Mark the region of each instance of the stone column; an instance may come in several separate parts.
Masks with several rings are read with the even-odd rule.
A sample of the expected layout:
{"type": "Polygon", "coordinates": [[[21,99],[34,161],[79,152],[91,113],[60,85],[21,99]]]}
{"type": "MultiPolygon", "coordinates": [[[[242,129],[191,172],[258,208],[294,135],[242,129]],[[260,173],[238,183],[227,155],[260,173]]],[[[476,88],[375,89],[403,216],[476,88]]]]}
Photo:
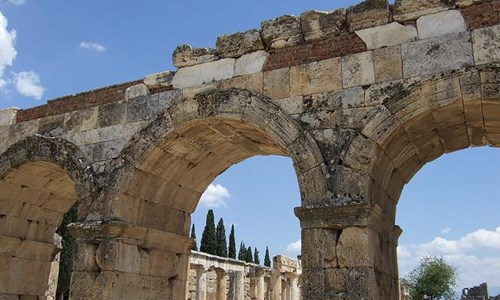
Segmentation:
{"type": "Polygon", "coordinates": [[[196,274],[196,300],[206,300],[207,290],[207,277],[206,279],[207,274],[207,270],[202,266],[195,266],[196,274]]]}
{"type": "Polygon", "coordinates": [[[270,286],[270,300],[281,300],[282,290],[282,280],[281,273],[277,270],[273,270],[271,275],[270,286]]]}
{"type": "Polygon", "coordinates": [[[256,274],[257,288],[257,295],[256,299],[259,300],[264,300],[265,298],[265,287],[264,272],[263,270],[259,270],[256,274]]]}
{"type": "Polygon", "coordinates": [[[302,295],[304,300],[324,299],[324,295],[329,295],[335,298],[342,295],[347,299],[396,299],[390,295],[397,295],[398,290],[393,281],[397,277],[391,252],[393,247],[381,247],[380,237],[392,239],[384,228],[388,228],[390,223],[386,217],[382,215],[380,207],[357,204],[343,206],[296,208],[295,212],[301,221],[302,235],[302,261],[303,265],[302,282],[302,295]],[[379,288],[383,289],[384,293],[379,293],[379,288]],[[386,256],[390,260],[383,260],[386,256]],[[387,264],[384,269],[382,264],[387,264]]]}
{"type": "Polygon", "coordinates": [[[281,299],[284,300],[290,300],[290,291],[289,280],[285,277],[286,278],[282,278],[282,295],[281,299]]]}
{"type": "Polygon", "coordinates": [[[244,300],[244,272],[242,271],[234,271],[230,273],[230,283],[229,300],[244,300]]]}
{"type": "Polygon", "coordinates": [[[289,295],[288,299],[291,300],[299,300],[300,294],[300,292],[298,286],[298,275],[295,273],[288,273],[286,274],[288,281],[289,291],[289,295]]]}
{"type": "Polygon", "coordinates": [[[176,299],[185,299],[189,264],[189,255],[192,244],[191,239],[171,233],[116,221],[109,221],[105,222],[95,221],[90,222],[70,224],[70,229],[76,241],[76,254],[70,292],[70,299],[102,300],[115,299],[168,299],[172,297],[176,299]]]}
{"type": "Polygon", "coordinates": [[[226,276],[225,278],[226,273],[224,270],[220,269],[215,269],[215,270],[217,277],[217,290],[216,295],[217,293],[216,299],[219,300],[226,300],[226,276]]]}

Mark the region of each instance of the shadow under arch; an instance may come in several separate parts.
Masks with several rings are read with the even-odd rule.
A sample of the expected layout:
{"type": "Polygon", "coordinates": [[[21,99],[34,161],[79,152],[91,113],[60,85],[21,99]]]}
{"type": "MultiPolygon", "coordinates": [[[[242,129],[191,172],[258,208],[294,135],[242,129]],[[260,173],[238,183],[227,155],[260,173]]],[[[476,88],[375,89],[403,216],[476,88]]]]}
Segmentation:
{"type": "Polygon", "coordinates": [[[74,203],[79,202],[85,207],[91,200],[96,188],[93,175],[91,169],[77,147],[65,140],[35,135],[26,138],[12,145],[0,155],[0,248],[2,253],[7,253],[7,256],[1,256],[0,271],[0,295],[27,295],[45,297],[48,286],[51,264],[59,250],[54,237],[57,228],[61,223],[64,215],[74,203]]]}
{"type": "Polygon", "coordinates": [[[135,224],[173,232],[188,236],[189,216],[194,210],[202,193],[215,177],[231,166],[251,156],[272,154],[288,156],[292,159],[298,178],[303,204],[322,202],[327,192],[323,158],[315,141],[302,127],[266,97],[247,90],[237,89],[215,90],[199,94],[193,99],[189,99],[171,107],[133,137],[121,154],[123,164],[116,173],[112,187],[114,198],[115,215],[121,219],[135,224]],[[163,216],[173,213],[177,216],[156,221],[163,210],[163,216]],[[167,223],[169,218],[179,220],[178,224],[167,223]]]}

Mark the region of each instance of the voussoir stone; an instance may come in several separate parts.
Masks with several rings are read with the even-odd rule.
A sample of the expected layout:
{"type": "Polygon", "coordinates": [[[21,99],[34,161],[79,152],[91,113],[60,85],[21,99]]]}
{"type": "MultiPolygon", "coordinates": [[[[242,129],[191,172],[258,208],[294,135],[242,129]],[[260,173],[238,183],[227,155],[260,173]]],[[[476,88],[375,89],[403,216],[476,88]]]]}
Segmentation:
{"type": "Polygon", "coordinates": [[[254,29],[244,32],[240,32],[229,35],[222,35],[217,38],[216,46],[216,50],[219,56],[223,58],[232,57],[239,57],[246,53],[265,49],[261,38],[259,30],[254,29]]]}
{"type": "Polygon", "coordinates": [[[455,5],[455,0],[396,0],[393,6],[393,19],[396,21],[404,21],[417,19],[421,16],[431,14],[442,11],[447,10],[455,5]]]}
{"type": "Polygon", "coordinates": [[[158,88],[170,86],[175,72],[165,71],[166,72],[161,72],[152,74],[145,77],[144,82],[145,85],[150,88],[158,88]]]}
{"type": "Polygon", "coordinates": [[[349,32],[353,32],[360,29],[372,27],[385,24],[389,22],[389,4],[387,0],[367,0],[357,5],[352,6],[347,9],[347,14],[346,19],[349,32]]]}
{"type": "Polygon", "coordinates": [[[314,10],[309,11],[305,12],[300,16],[301,20],[302,31],[304,35],[305,40],[308,41],[320,39],[329,36],[335,36],[342,32],[346,27],[345,16],[346,18],[346,13],[345,9],[340,9],[333,11],[329,12],[314,10]]]}
{"type": "Polygon", "coordinates": [[[178,68],[200,64],[217,60],[218,58],[217,54],[215,49],[211,48],[193,48],[192,46],[184,44],[179,46],[175,49],[172,57],[174,66],[178,68]]]}
{"type": "Polygon", "coordinates": [[[401,23],[393,22],[391,23],[375,27],[363,29],[355,32],[363,41],[366,45],[368,50],[376,49],[384,47],[388,47],[397,45],[416,40],[417,38],[417,30],[412,26],[406,26],[399,24],[401,23]]]}
{"type": "Polygon", "coordinates": [[[472,31],[472,39],[474,54],[474,59],[476,64],[478,65],[490,63],[500,63],[500,25],[496,25],[490,27],[482,28],[472,31]]]}
{"type": "Polygon", "coordinates": [[[261,28],[262,38],[264,43],[266,47],[273,48],[281,48],[298,45],[303,42],[304,38],[302,34],[301,25],[299,17],[295,16],[285,15],[272,20],[265,21],[261,23],[261,28]]]}
{"type": "Polygon", "coordinates": [[[432,38],[444,36],[450,34],[458,33],[463,32],[467,30],[467,26],[463,17],[460,11],[456,10],[450,10],[437,13],[430,15],[426,15],[419,18],[416,23],[418,31],[418,35],[420,39],[432,38]]]}

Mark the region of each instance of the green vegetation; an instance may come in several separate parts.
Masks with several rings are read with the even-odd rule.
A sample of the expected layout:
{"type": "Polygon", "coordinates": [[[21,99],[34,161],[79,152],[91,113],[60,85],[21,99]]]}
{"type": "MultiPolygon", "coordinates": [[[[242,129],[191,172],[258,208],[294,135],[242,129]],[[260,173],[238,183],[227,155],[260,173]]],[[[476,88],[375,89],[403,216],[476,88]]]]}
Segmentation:
{"type": "Polygon", "coordinates": [[[456,268],[448,264],[443,258],[438,258],[429,256],[423,258],[417,267],[410,272],[408,279],[407,279],[410,285],[410,293],[413,300],[430,299],[428,300],[443,299],[454,299],[454,288],[456,284],[457,272],[456,268]]]}

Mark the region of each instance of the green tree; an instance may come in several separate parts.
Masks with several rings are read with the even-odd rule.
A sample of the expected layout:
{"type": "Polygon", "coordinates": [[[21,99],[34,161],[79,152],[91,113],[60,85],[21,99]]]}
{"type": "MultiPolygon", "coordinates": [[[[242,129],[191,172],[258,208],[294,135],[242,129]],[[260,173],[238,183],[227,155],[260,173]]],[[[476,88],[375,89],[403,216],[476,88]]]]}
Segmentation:
{"type": "Polygon", "coordinates": [[[240,246],[238,254],[238,260],[245,261],[246,261],[246,253],[247,255],[246,250],[247,250],[244,242],[242,242],[244,241],[240,242],[240,246]]]}
{"type": "Polygon", "coordinates": [[[271,263],[269,251],[268,247],[266,245],[266,249],[264,261],[264,266],[271,267],[271,263]]]}
{"type": "Polygon", "coordinates": [[[217,245],[216,232],[215,227],[214,214],[211,208],[207,213],[206,220],[206,224],[203,232],[201,241],[200,246],[200,251],[206,253],[216,255],[217,253],[217,245]]]}
{"type": "Polygon", "coordinates": [[[246,258],[245,261],[251,263],[253,263],[253,258],[252,251],[251,247],[248,247],[247,250],[246,254],[246,258]]]}
{"type": "Polygon", "coordinates": [[[253,259],[255,264],[259,264],[260,265],[259,251],[258,251],[256,247],[254,248],[254,252],[253,259]]]}
{"type": "Polygon", "coordinates": [[[422,259],[417,266],[409,273],[408,281],[410,284],[410,292],[412,299],[416,300],[427,299],[433,300],[438,299],[454,299],[454,288],[456,284],[457,272],[456,268],[450,265],[442,258],[427,256],[422,259]]]}
{"type": "Polygon", "coordinates": [[[221,257],[227,257],[228,255],[227,242],[224,223],[222,218],[220,218],[219,222],[218,222],[216,230],[217,248],[217,252],[216,254],[221,257]]]}
{"type": "Polygon", "coordinates": [[[60,253],[60,266],[57,285],[57,290],[56,294],[58,299],[68,299],[69,295],[69,291],[72,271],[73,271],[73,259],[75,247],[75,243],[73,238],[70,233],[67,227],[69,224],[77,221],[77,206],[76,204],[71,207],[69,211],[64,215],[62,223],[57,229],[57,235],[61,236],[62,242],[62,249],[60,253]]]}
{"type": "Polygon", "coordinates": [[[194,238],[194,244],[192,248],[192,250],[197,251],[198,251],[197,243],[196,238],[195,228],[195,224],[193,224],[191,230],[191,234],[190,236],[193,240],[194,238]]]}
{"type": "Polygon", "coordinates": [[[229,242],[228,257],[231,258],[236,258],[236,250],[235,239],[235,235],[234,224],[232,224],[229,238],[229,242]]]}

